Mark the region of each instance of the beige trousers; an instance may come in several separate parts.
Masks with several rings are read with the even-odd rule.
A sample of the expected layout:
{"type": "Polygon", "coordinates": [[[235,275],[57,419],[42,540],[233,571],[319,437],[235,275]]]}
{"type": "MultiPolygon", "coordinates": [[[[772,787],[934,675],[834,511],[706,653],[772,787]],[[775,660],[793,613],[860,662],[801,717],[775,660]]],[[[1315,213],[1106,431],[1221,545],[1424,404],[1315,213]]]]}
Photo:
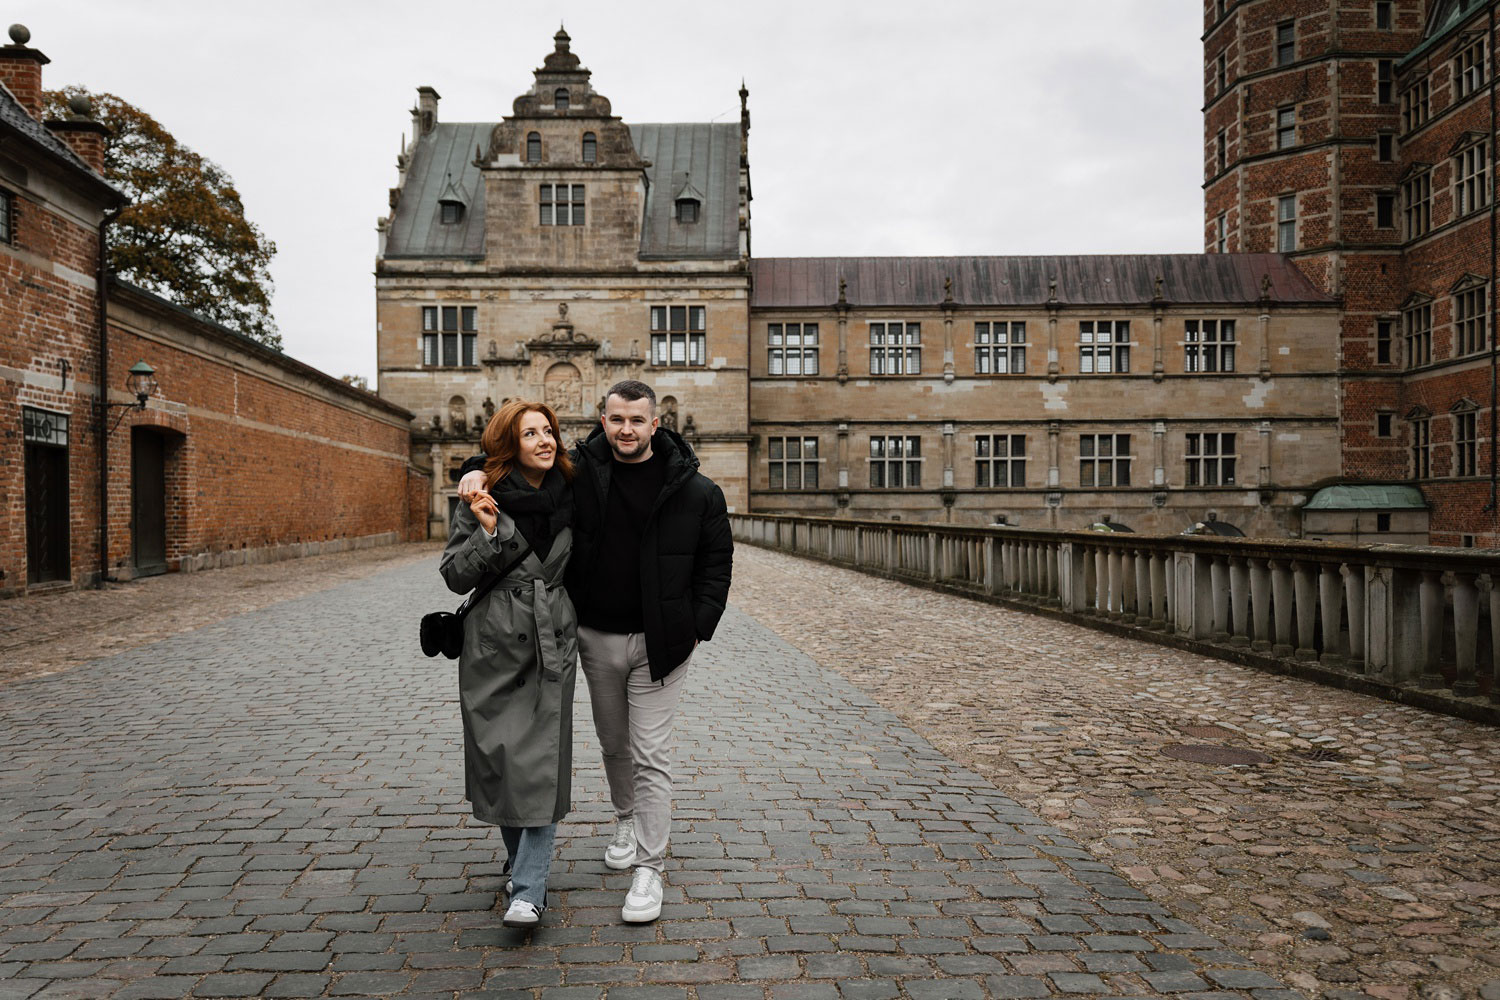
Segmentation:
{"type": "Polygon", "coordinates": [[[660,682],[651,680],[644,633],[613,634],[579,626],[578,639],[581,666],[587,682],[595,728],[601,743],[604,767],[617,819],[635,817],[636,865],[663,870],[671,827],[671,737],[675,712],[691,656],[660,682]]]}

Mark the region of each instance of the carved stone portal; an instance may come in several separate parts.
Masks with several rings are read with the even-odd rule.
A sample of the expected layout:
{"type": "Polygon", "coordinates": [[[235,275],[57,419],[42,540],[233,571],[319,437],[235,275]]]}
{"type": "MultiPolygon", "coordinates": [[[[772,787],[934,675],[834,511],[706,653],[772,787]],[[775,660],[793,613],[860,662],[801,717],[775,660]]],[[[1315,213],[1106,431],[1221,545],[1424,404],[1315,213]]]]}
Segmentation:
{"type": "Polygon", "coordinates": [[[582,412],[582,377],[580,371],[571,363],[561,362],[549,367],[544,379],[544,398],[547,405],[560,414],[576,414],[582,412]]]}

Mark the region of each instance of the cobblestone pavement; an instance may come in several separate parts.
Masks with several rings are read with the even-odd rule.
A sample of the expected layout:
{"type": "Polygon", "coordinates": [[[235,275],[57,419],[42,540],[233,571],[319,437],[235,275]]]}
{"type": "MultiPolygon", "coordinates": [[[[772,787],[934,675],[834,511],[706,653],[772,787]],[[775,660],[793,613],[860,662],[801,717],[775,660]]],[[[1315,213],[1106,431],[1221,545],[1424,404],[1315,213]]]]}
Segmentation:
{"type": "Polygon", "coordinates": [[[247,565],[191,574],[176,573],[93,589],[0,601],[0,684],[23,677],[44,675],[294,597],[299,597],[366,575],[378,568],[430,557],[442,547],[438,542],[377,547],[266,564],[247,565]]]}
{"type": "Polygon", "coordinates": [[[1335,998],[1500,998],[1500,740],[1491,728],[861,574],[742,545],[737,552],[735,597],[765,625],[864,689],[951,758],[973,769],[1076,840],[1160,903],[1299,990],[1335,998]],[[1167,745],[1196,743],[1251,748],[1272,757],[1269,764],[1243,766],[1193,764],[1162,756],[1167,745]],[[1206,724],[1223,728],[1223,733],[1187,731],[1206,724]]]}
{"type": "MultiPolygon", "coordinates": [[[[465,816],[452,663],[424,660],[413,647],[416,612],[449,604],[430,562],[408,564],[57,673],[0,686],[0,997],[474,996],[551,1000],[854,1000],[1140,995],[1279,1000],[1300,996],[1177,916],[972,769],[953,761],[855,688],[735,608],[695,662],[679,721],[677,816],[662,920],[628,928],[617,917],[629,874],[608,872],[600,857],[611,826],[589,715],[580,700],[575,811],[563,828],[545,926],[531,935],[499,927],[500,838],[465,816]]],[[[792,562],[749,551],[739,607],[788,578],[773,600],[831,616],[827,590],[792,562]]],[[[918,651],[900,616],[880,619],[888,640],[918,651]]]]}

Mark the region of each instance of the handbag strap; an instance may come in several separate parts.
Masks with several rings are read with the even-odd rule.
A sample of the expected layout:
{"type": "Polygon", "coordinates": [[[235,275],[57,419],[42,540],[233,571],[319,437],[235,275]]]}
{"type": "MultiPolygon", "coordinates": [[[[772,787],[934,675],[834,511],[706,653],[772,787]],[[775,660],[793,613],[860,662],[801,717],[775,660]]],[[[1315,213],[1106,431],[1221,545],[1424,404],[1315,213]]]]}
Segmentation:
{"type": "Polygon", "coordinates": [[[501,570],[486,580],[467,597],[455,613],[459,619],[463,619],[472,609],[478,601],[485,596],[506,576],[532,552],[532,545],[528,542],[518,555],[501,570]]]}

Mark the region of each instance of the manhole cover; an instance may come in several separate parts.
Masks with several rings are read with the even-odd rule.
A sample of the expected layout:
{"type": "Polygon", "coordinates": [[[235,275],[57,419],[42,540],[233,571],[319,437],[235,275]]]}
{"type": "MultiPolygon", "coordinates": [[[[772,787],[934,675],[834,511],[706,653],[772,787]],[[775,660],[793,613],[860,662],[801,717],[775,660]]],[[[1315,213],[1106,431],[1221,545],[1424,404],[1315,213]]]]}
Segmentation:
{"type": "Polygon", "coordinates": [[[1270,762],[1271,758],[1263,754],[1243,748],[1204,744],[1171,744],[1162,748],[1162,753],[1172,758],[1190,762],[1225,765],[1258,764],[1270,762]]]}
{"type": "Polygon", "coordinates": [[[1237,734],[1230,730],[1212,725],[1182,726],[1182,732],[1187,736],[1198,739],[1227,739],[1234,738],[1237,734]]]}

